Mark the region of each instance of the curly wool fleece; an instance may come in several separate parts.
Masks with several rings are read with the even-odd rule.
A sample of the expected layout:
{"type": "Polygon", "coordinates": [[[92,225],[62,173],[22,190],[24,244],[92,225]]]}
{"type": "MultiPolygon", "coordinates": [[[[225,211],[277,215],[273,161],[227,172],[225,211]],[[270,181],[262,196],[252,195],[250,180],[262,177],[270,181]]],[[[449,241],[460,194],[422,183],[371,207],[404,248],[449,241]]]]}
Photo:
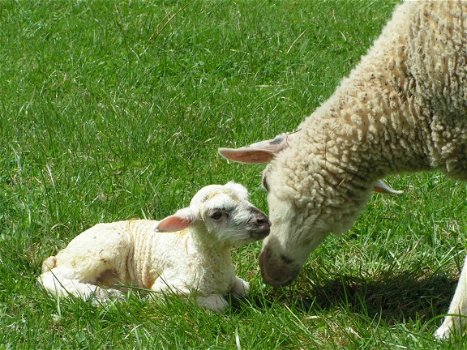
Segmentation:
{"type": "MultiPolygon", "coordinates": [[[[260,259],[262,275],[266,282],[277,286],[289,283],[297,276],[309,253],[321,243],[330,232],[342,233],[350,228],[370,196],[371,190],[386,175],[410,171],[438,169],[450,177],[467,181],[467,1],[407,1],[398,6],[382,33],[357,66],[341,83],[333,95],[299,126],[296,133],[257,143],[238,149],[219,149],[225,158],[246,163],[271,163],[263,173],[263,182],[268,190],[268,202],[272,226],[270,236],[265,239],[260,259]]],[[[448,314],[467,315],[467,258],[448,314]]],[[[465,317],[448,316],[436,333],[437,338],[446,338],[454,328],[465,328],[465,317]]]]}
{"type": "Polygon", "coordinates": [[[467,180],[467,81],[466,77],[467,39],[467,27],[464,23],[467,10],[467,3],[455,1],[406,2],[395,11],[393,17],[368,53],[329,99],[299,126],[299,132],[287,148],[273,160],[267,173],[271,174],[274,168],[281,178],[282,196],[291,197],[300,205],[311,200],[313,207],[327,207],[347,203],[354,208],[355,202],[349,200],[348,193],[367,192],[369,185],[378,179],[392,173],[438,168],[451,177],[467,180]],[[341,193],[333,197],[330,193],[341,193]]]}

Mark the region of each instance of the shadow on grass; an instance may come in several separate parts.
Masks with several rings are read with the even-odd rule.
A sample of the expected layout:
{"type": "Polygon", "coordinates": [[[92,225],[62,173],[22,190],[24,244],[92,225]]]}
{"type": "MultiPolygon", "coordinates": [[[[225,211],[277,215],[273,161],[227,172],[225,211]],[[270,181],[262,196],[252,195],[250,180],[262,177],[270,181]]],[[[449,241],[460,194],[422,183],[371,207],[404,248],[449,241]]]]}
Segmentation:
{"type": "Polygon", "coordinates": [[[417,275],[411,272],[400,272],[396,273],[383,273],[375,278],[366,278],[347,275],[334,276],[330,279],[314,278],[312,283],[310,279],[297,281],[293,286],[277,289],[269,289],[262,295],[255,296],[250,302],[259,308],[269,307],[276,303],[284,304],[298,312],[311,313],[337,307],[341,307],[355,313],[362,314],[372,317],[376,315],[390,324],[399,323],[405,320],[418,318],[424,321],[446,313],[458,280],[441,275],[426,276],[421,274],[417,275]]]}
{"type": "Polygon", "coordinates": [[[327,281],[314,287],[311,292],[313,298],[311,306],[325,309],[344,304],[354,312],[366,314],[370,316],[378,315],[389,323],[397,323],[407,319],[419,318],[425,320],[446,312],[450,301],[453,295],[457,280],[452,279],[439,275],[428,277],[415,277],[409,273],[401,273],[384,279],[370,280],[348,276],[340,276],[336,279],[327,281]]]}

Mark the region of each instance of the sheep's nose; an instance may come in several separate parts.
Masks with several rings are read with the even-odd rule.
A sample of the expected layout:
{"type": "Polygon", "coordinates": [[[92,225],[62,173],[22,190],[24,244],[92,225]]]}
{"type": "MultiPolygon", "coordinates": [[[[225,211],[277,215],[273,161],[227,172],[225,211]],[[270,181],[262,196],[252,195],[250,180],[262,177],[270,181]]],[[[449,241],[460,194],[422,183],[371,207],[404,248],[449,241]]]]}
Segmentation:
{"type": "Polygon", "coordinates": [[[291,259],[281,254],[277,256],[267,244],[265,244],[259,258],[261,274],[264,281],[274,287],[284,286],[290,284],[297,276],[301,268],[291,259]]]}

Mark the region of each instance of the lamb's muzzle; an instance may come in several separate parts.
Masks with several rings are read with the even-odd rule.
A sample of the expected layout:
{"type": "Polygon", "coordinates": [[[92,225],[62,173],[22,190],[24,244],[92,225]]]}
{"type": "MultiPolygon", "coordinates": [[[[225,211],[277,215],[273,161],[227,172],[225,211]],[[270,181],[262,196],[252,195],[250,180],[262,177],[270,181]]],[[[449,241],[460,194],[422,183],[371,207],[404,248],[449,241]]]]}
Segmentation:
{"type": "Polygon", "coordinates": [[[270,222],[266,215],[260,211],[256,209],[252,209],[253,213],[253,216],[251,220],[250,220],[252,227],[248,232],[251,238],[256,239],[262,239],[269,235],[270,229],[270,222]]]}

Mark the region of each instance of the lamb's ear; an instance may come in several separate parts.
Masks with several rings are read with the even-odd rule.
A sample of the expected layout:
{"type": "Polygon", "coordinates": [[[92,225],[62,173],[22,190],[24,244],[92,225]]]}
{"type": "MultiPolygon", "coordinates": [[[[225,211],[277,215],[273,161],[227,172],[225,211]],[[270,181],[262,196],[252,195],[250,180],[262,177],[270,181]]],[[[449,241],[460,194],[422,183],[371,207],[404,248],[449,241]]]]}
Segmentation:
{"type": "Polygon", "coordinates": [[[235,149],[231,148],[219,148],[218,153],[226,159],[233,161],[248,164],[256,164],[269,163],[275,156],[277,154],[288,147],[289,142],[291,141],[292,135],[288,134],[281,134],[272,139],[258,142],[247,146],[235,149]]]}
{"type": "Polygon", "coordinates": [[[177,211],[176,213],[163,219],[158,223],[157,227],[157,231],[162,232],[174,232],[182,230],[190,226],[194,221],[194,216],[189,208],[185,208],[177,211]]]}
{"type": "Polygon", "coordinates": [[[248,191],[243,185],[236,183],[232,181],[230,181],[224,185],[226,187],[232,190],[244,200],[248,200],[249,195],[248,191]]]}
{"type": "Polygon", "coordinates": [[[403,191],[393,189],[392,187],[387,184],[382,180],[378,180],[374,185],[374,186],[373,190],[376,192],[398,195],[403,193],[403,191]]]}

